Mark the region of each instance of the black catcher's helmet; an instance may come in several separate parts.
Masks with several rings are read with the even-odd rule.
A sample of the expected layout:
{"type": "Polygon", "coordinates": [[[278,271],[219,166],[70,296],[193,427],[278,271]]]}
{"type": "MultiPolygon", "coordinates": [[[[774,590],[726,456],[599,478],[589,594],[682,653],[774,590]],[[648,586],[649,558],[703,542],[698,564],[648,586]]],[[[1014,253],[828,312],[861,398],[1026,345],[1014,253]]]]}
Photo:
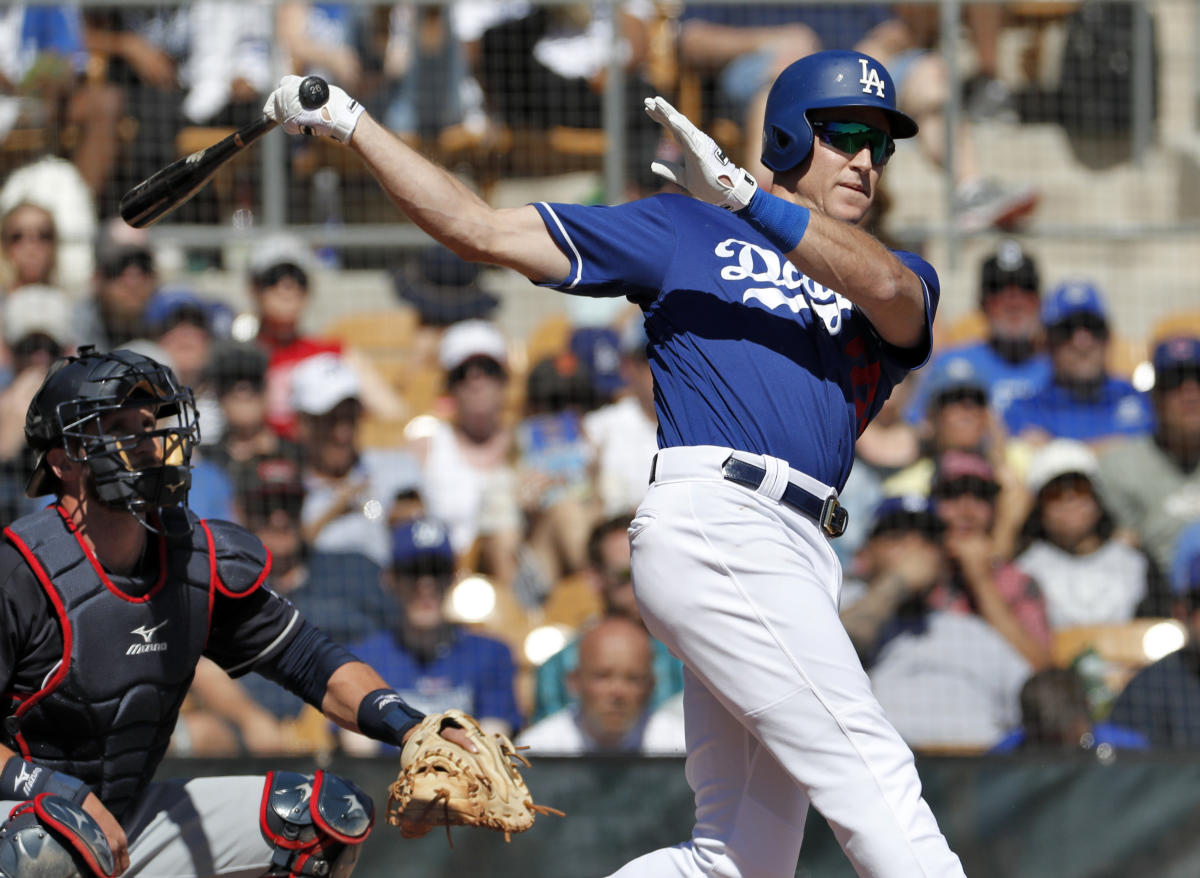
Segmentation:
{"type": "Polygon", "coordinates": [[[64,358],[55,363],[28,408],[25,427],[26,441],[37,454],[37,466],[25,489],[29,498],[59,491],[60,485],[45,461],[47,451],[62,446],[70,459],[87,465],[92,474],[98,499],[110,507],[125,507],[146,526],[157,531],[150,514],[162,507],[185,505],[191,481],[191,451],[200,438],[197,412],[191,389],[180,385],[171,369],[146,356],[125,349],[101,354],[91,346],[81,346],[77,355],[64,358]],[[158,425],[148,432],[122,435],[106,434],[102,429],[102,417],[125,407],[153,407],[158,425]],[[142,444],[151,440],[156,453],[148,458],[142,444]]]}

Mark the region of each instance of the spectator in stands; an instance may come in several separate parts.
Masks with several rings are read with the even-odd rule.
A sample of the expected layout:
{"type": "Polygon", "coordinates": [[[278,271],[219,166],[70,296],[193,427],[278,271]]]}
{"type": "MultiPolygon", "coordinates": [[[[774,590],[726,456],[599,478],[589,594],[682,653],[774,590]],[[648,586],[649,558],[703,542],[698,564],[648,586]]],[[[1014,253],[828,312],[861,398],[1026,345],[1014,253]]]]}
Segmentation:
{"type": "Polygon", "coordinates": [[[195,395],[202,428],[220,436],[223,430],[221,409],[208,379],[214,341],[227,335],[233,312],[221,303],[205,299],[192,290],[180,287],[159,289],[147,305],[144,320],[149,337],[159,345],[167,355],[174,371],[181,382],[192,389],[195,395]]]}
{"type": "Polygon", "coordinates": [[[577,703],[553,713],[530,726],[516,740],[517,746],[528,746],[538,754],[578,755],[594,753],[639,753],[648,755],[685,754],[685,744],[682,720],[677,714],[652,711],[650,697],[654,687],[653,654],[650,637],[644,627],[624,616],[612,615],[603,618],[589,627],[580,640],[578,666],[569,674],[569,686],[577,696],[577,703]]]}
{"type": "Polygon", "coordinates": [[[660,185],[648,168],[659,139],[659,129],[643,110],[642,100],[657,90],[647,82],[643,67],[650,41],[649,25],[654,13],[653,4],[642,0],[623,0],[613,5],[600,5],[576,2],[549,6],[535,5],[516,17],[491,27],[480,39],[479,74],[490,113],[497,119],[513,127],[544,130],[557,126],[598,129],[604,127],[604,90],[614,43],[613,31],[617,29],[624,74],[623,124],[627,143],[626,180],[639,191],[656,191],[660,185]]]}
{"type": "Polygon", "coordinates": [[[44,5],[6,4],[7,13],[0,20],[0,104],[0,142],[19,124],[44,126],[54,148],[66,147],[56,135],[70,125],[79,130],[72,148],[72,160],[94,196],[99,194],[109,180],[116,161],[118,124],[124,105],[119,90],[87,77],[88,56],[83,42],[82,19],[76,4],[48,4],[44,5]]]}
{"type": "Polygon", "coordinates": [[[983,457],[962,451],[947,451],[939,457],[931,494],[937,513],[945,525],[944,550],[950,561],[950,578],[945,589],[936,590],[929,599],[934,606],[968,610],[980,615],[1018,651],[1035,670],[1049,665],[1051,637],[1044,599],[1037,583],[1013,564],[1007,550],[1013,538],[1006,536],[997,539],[996,532],[1004,527],[997,521],[997,498],[1000,488],[990,464],[983,457]]]}
{"type": "Polygon", "coordinates": [[[507,342],[497,326],[485,321],[469,320],[456,323],[446,330],[440,342],[438,356],[453,407],[450,417],[430,422],[427,432],[414,438],[408,447],[421,463],[422,495],[430,515],[447,525],[455,552],[461,555],[471,550],[482,535],[479,565],[502,587],[515,581],[522,526],[509,459],[514,450],[513,432],[504,415],[508,390],[507,342]]]}
{"type": "Polygon", "coordinates": [[[296,439],[296,416],[292,404],[293,397],[291,373],[305,358],[328,353],[339,355],[358,375],[361,401],[371,413],[385,418],[398,419],[407,411],[405,404],[363,357],[337,341],[305,335],[302,330],[302,321],[310,300],[310,284],[317,262],[310,246],[292,234],[280,233],[269,237],[257,244],[249,268],[249,283],[257,321],[255,340],[269,355],[267,377],[268,423],[285,438],[296,439]]]}
{"type": "Polygon", "coordinates": [[[1099,468],[1095,455],[1084,443],[1068,439],[1057,439],[1042,447],[1032,459],[1027,483],[1035,502],[1022,529],[1016,566],[1038,582],[1045,598],[1047,617],[1051,628],[1129,621],[1135,616],[1168,616],[1170,609],[1165,583],[1157,568],[1142,551],[1114,538],[1115,522],[1098,495],[1095,484],[1099,468]]]}
{"type": "MultiPolygon", "coordinates": [[[[633,516],[626,512],[601,522],[592,530],[588,543],[588,579],[597,596],[596,613],[589,621],[594,621],[599,616],[622,616],[641,625],[642,621],[636,602],[630,569],[630,549],[628,531],[633,516]]],[[[568,706],[573,697],[568,680],[579,662],[580,641],[577,637],[538,667],[536,674],[533,720],[537,721],[568,706]]],[[[683,689],[682,665],[658,639],[651,638],[652,659],[654,680],[649,705],[656,708],[683,689]]]]}
{"type": "Polygon", "coordinates": [[[291,372],[292,404],[298,416],[298,433],[304,452],[305,501],[302,513],[304,540],[316,550],[328,552],[358,552],[383,567],[391,554],[391,537],[387,525],[387,511],[398,492],[416,485],[420,479],[416,460],[406,452],[393,449],[359,449],[358,426],[363,412],[359,374],[336,354],[326,352],[303,359],[291,372]]]}
{"type": "Polygon", "coordinates": [[[114,219],[103,225],[96,248],[94,286],[91,299],[74,310],[75,320],[73,334],[78,344],[94,344],[101,352],[121,347],[133,340],[148,337],[144,311],[158,286],[154,255],[144,232],[131,229],[122,222],[114,219]]]}
{"type": "Polygon", "coordinates": [[[1016,398],[1003,413],[1010,434],[1038,444],[1056,436],[1099,444],[1118,436],[1146,434],[1152,430],[1153,418],[1149,403],[1129,382],[1111,374],[1107,368],[1110,333],[1109,322],[1099,290],[1088,280],[1070,280],[1055,286],[1043,303],[1042,318],[1052,369],[1049,379],[1027,396],[1016,398]]]}
{"type": "Polygon", "coordinates": [[[1173,749],[1195,749],[1200,747],[1200,529],[1187,530],[1188,540],[1180,540],[1180,553],[1172,583],[1175,600],[1174,616],[1188,628],[1188,639],[1185,645],[1139,671],[1117,696],[1108,720],[1135,730],[1146,736],[1154,748],[1173,749]]]}
{"type": "Polygon", "coordinates": [[[646,349],[647,339],[642,320],[629,320],[620,333],[620,372],[626,389],[617,400],[584,415],[582,424],[584,433],[592,445],[595,460],[594,485],[603,516],[608,517],[638,507],[646,490],[651,461],[658,449],[657,436],[658,426],[653,397],[653,380],[646,349]]]}
{"type": "MultiPolygon", "coordinates": [[[[416,518],[395,528],[386,581],[399,609],[397,624],[350,645],[355,655],[368,662],[416,709],[430,711],[456,707],[476,717],[487,731],[511,735],[522,725],[514,692],[515,666],[509,647],[498,640],[471,632],[447,619],[444,610],[446,594],[454,580],[456,565],[446,526],[431,518],[416,518]]],[[[376,744],[356,736],[350,745],[355,753],[365,753],[363,747],[376,744]]]]}
{"type": "Polygon", "coordinates": [[[1092,751],[1102,760],[1111,760],[1113,749],[1142,750],[1150,746],[1147,738],[1141,733],[1110,722],[1093,722],[1085,685],[1077,672],[1071,668],[1048,668],[1031,675],[1020,690],[1021,724],[991,749],[992,754],[1020,751],[1092,751]]]}
{"type": "Polygon", "coordinates": [[[207,422],[202,421],[202,448],[205,458],[213,462],[223,470],[235,486],[248,483],[260,459],[283,457],[300,464],[302,451],[298,443],[284,438],[271,429],[266,419],[267,406],[265,384],[268,356],[256,344],[222,341],[215,344],[207,371],[206,382],[212,389],[220,408],[222,429],[219,433],[210,432],[207,422]]]}
{"type": "Polygon", "coordinates": [[[1169,570],[1176,539],[1185,525],[1200,518],[1200,338],[1184,336],[1165,339],[1156,345],[1152,357],[1156,380],[1150,395],[1155,413],[1154,434],[1120,441],[1100,456],[1100,484],[1107,503],[1123,532],[1147,551],[1163,570],[1169,570]]]}
{"type": "MultiPolygon", "coordinates": [[[[923,17],[909,15],[905,4],[704,4],[687,4],[681,16],[680,53],[685,62],[697,70],[717,74],[718,90],[741,125],[745,148],[741,163],[761,180],[769,180],[770,172],[761,165],[758,132],[762,131],[767,90],[779,72],[791,62],[820,49],[860,50],[882,61],[894,74],[900,108],[916,120],[921,130],[915,141],[929,159],[942,168],[946,163],[946,110],[949,77],[944,60],[936,51],[937,31],[924,26],[923,17]]],[[[961,229],[973,233],[993,226],[1008,227],[1035,209],[1039,195],[1033,186],[1005,186],[982,174],[969,121],[961,119],[954,134],[956,187],[955,210],[961,229]]]]}
{"type": "MultiPolygon", "coordinates": [[[[1015,240],[1006,240],[982,264],[980,283],[980,307],[987,324],[987,338],[947,349],[935,356],[929,367],[929,375],[942,358],[954,356],[969,360],[985,382],[991,406],[1002,414],[1014,398],[1028,395],[1048,381],[1051,371],[1049,357],[1042,351],[1043,335],[1040,312],[1040,285],[1037,263],[1015,240]]],[[[908,411],[909,421],[918,422],[926,411],[928,391],[919,384],[908,411]]]]}
{"type": "Polygon", "coordinates": [[[0,220],[0,290],[10,292],[28,284],[53,285],[55,279],[58,236],[53,213],[44,207],[23,200],[4,213],[0,220]]]}
{"type": "Polygon", "coordinates": [[[557,580],[583,569],[586,564],[587,539],[597,516],[591,476],[594,463],[593,451],[581,427],[582,416],[595,408],[597,393],[590,373],[575,355],[565,351],[537,362],[527,377],[523,416],[515,426],[517,495],[526,521],[523,550],[527,551],[542,584],[533,591],[544,595],[557,580]]]}
{"type": "Polygon", "coordinates": [[[8,294],[3,303],[3,337],[12,357],[10,380],[0,393],[0,519],[5,525],[19,515],[36,510],[42,503],[25,498],[24,486],[33,470],[35,462],[28,453],[24,436],[25,414],[33,397],[41,386],[52,363],[62,355],[74,351],[69,332],[71,306],[68,296],[59,289],[33,283],[8,294]]]}
{"type": "Polygon", "coordinates": [[[1018,690],[1031,671],[1029,663],[989,621],[985,612],[972,612],[964,600],[946,600],[947,595],[955,597],[944,520],[925,497],[911,496],[885,498],[875,510],[869,535],[856,563],[859,579],[848,579],[841,594],[842,621],[869,674],[877,697],[903,737],[915,747],[946,746],[983,749],[993,746],[1018,722],[1018,690]]]}
{"type": "Polygon", "coordinates": [[[303,76],[312,74],[321,76],[356,93],[360,90],[363,72],[357,45],[357,31],[360,24],[353,3],[335,3],[282,2],[276,10],[276,33],[284,54],[286,71],[303,76]]]}

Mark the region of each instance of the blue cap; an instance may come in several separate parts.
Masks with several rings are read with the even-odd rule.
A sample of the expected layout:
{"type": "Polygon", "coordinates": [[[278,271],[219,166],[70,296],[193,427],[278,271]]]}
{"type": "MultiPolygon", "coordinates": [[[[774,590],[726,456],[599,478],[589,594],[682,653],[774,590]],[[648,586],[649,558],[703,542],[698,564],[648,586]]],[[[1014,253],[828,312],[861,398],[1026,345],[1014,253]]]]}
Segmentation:
{"type": "Polygon", "coordinates": [[[620,372],[621,339],[617,330],[610,327],[581,327],[573,330],[569,342],[569,349],[587,369],[593,386],[602,397],[609,397],[624,385],[624,379],[620,372]]]}
{"type": "Polygon", "coordinates": [[[874,511],[869,535],[873,537],[883,532],[899,530],[908,531],[919,531],[935,539],[939,537],[944,529],[944,524],[930,499],[921,495],[907,494],[886,497],[878,503],[874,511]]]}
{"type": "Polygon", "coordinates": [[[1200,339],[1190,336],[1178,336],[1165,339],[1156,346],[1153,353],[1152,363],[1156,373],[1179,367],[1200,366],[1200,339]]]}
{"type": "Polygon", "coordinates": [[[1171,588],[1174,595],[1182,595],[1200,589],[1200,521],[1185,527],[1177,539],[1171,572],[1171,588]]]}
{"type": "Polygon", "coordinates": [[[451,574],[455,568],[455,558],[446,526],[440,522],[429,518],[416,518],[398,525],[393,529],[391,566],[395,569],[416,574],[451,574]]]}
{"type": "Polygon", "coordinates": [[[1051,327],[1061,323],[1078,314],[1091,314],[1107,322],[1107,315],[1102,296],[1098,288],[1089,280],[1075,279],[1059,283],[1044,299],[1042,310],[1042,321],[1044,326],[1051,327]]]}
{"type": "Polygon", "coordinates": [[[188,320],[216,335],[226,336],[233,317],[233,311],[225,304],[204,298],[189,288],[181,287],[161,288],[147,303],[143,317],[149,329],[156,334],[160,334],[173,327],[176,323],[188,320]]]}
{"type": "Polygon", "coordinates": [[[929,365],[929,373],[925,378],[925,385],[930,406],[936,405],[944,394],[955,391],[968,390],[980,391],[986,404],[988,395],[988,384],[974,364],[969,358],[954,354],[948,354],[937,358],[929,365]]]}

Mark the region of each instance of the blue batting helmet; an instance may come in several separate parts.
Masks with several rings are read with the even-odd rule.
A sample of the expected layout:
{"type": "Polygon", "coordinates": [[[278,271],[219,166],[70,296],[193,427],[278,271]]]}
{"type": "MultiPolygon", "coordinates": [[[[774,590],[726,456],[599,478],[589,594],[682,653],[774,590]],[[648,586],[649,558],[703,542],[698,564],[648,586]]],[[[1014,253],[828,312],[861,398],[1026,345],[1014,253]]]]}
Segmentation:
{"type": "Polygon", "coordinates": [[[897,109],[895,84],[885,67],[869,55],[853,51],[831,50],[814,53],[791,64],[776,79],[768,95],[764,120],[762,162],[769,169],[779,172],[790,170],[801,163],[812,151],[814,132],[807,115],[812,109],[842,107],[877,107],[889,116],[891,135],[896,139],[913,137],[918,131],[917,122],[897,109]]]}

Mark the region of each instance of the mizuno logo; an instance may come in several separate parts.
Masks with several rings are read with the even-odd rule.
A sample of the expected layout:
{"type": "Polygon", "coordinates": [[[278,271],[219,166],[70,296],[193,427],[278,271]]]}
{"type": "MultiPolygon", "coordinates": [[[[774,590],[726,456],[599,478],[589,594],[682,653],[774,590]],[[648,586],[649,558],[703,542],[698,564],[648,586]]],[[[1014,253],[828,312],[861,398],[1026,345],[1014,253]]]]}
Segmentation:
{"type": "Polygon", "coordinates": [[[27,797],[31,796],[34,783],[43,770],[41,767],[25,764],[20,767],[18,776],[15,780],[15,787],[27,797]]]}
{"type": "Polygon", "coordinates": [[[126,655],[134,655],[167,650],[168,644],[164,642],[155,642],[153,638],[159,629],[166,625],[168,620],[164,621],[150,628],[143,626],[134,629],[129,633],[141,636],[143,643],[132,643],[126,650],[126,655]]]}
{"type": "Polygon", "coordinates": [[[140,635],[145,643],[150,643],[155,633],[166,624],[168,620],[165,620],[152,628],[146,628],[144,625],[134,629],[129,633],[140,635]]]}

